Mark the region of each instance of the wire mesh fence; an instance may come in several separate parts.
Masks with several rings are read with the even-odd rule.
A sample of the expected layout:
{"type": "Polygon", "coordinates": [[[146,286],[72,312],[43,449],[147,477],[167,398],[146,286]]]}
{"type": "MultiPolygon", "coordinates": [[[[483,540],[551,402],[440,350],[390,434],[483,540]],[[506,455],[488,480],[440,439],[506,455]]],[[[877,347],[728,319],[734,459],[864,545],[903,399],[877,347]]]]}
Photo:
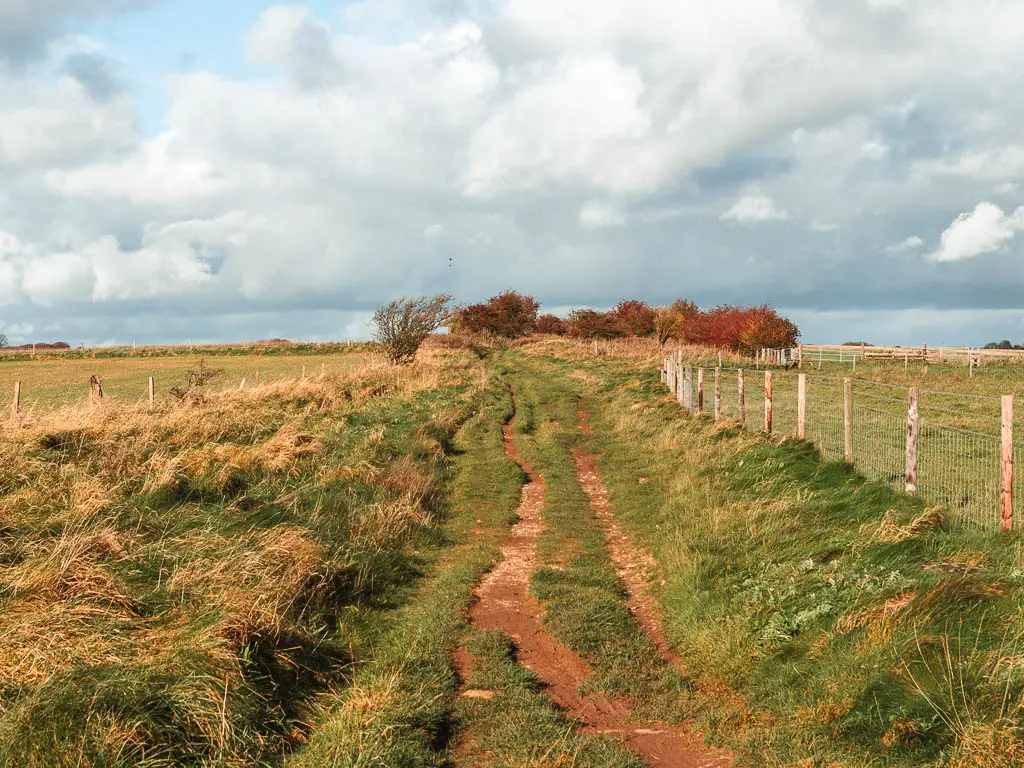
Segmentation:
{"type": "Polygon", "coordinates": [[[1013,472],[1013,466],[1024,457],[1024,413],[1015,421],[1000,397],[915,389],[862,379],[800,374],[796,371],[763,371],[689,366],[676,357],[666,359],[664,379],[673,390],[680,404],[696,412],[700,409],[699,382],[703,381],[703,415],[742,423],[747,429],[766,430],[779,437],[806,437],[828,460],[851,460],[869,478],[889,483],[894,489],[912,491],[930,503],[943,506],[958,522],[984,530],[996,530],[1007,523],[1006,517],[1024,502],[1024,472],[1013,472]],[[771,424],[766,424],[765,413],[770,406],[771,424]],[[716,412],[716,394],[721,398],[716,412]]]}

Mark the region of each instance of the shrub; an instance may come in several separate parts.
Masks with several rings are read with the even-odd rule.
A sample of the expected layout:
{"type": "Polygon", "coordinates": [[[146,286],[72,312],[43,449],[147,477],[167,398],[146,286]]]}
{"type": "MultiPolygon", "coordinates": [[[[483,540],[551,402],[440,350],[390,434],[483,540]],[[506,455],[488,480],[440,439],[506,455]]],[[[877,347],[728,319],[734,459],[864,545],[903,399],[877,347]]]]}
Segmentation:
{"type": "Polygon", "coordinates": [[[407,364],[412,362],[420,346],[429,334],[443,326],[449,317],[448,303],[451,299],[451,295],[439,295],[434,297],[418,297],[397,299],[379,308],[375,313],[372,321],[374,339],[381,344],[389,361],[394,364],[407,364]]]}
{"type": "Polygon", "coordinates": [[[654,332],[655,312],[650,306],[643,302],[635,300],[625,300],[618,303],[609,314],[618,327],[621,335],[638,337],[649,336],[654,332]]]}
{"type": "Polygon", "coordinates": [[[689,319],[686,331],[686,341],[692,343],[727,348],[737,351],[751,351],[764,347],[777,348],[795,346],[800,333],[796,325],[786,318],[782,317],[769,305],[745,308],[733,305],[723,305],[706,312],[702,312],[689,319]]]}
{"type": "Polygon", "coordinates": [[[546,314],[538,317],[534,330],[536,333],[563,336],[567,334],[568,330],[566,321],[552,314],[546,314]]]}
{"type": "Polygon", "coordinates": [[[572,312],[568,320],[568,331],[570,336],[586,339],[608,339],[621,337],[622,333],[616,320],[608,313],[604,313],[589,309],[579,309],[572,312]]]}
{"type": "Polygon", "coordinates": [[[536,299],[510,290],[491,298],[488,302],[470,305],[462,308],[452,314],[450,326],[452,332],[460,334],[486,334],[511,339],[516,339],[529,335],[534,329],[540,304],[536,299]]]}
{"type": "Polygon", "coordinates": [[[0,349],[5,348],[9,346],[8,337],[4,334],[0,334],[0,349]]]}

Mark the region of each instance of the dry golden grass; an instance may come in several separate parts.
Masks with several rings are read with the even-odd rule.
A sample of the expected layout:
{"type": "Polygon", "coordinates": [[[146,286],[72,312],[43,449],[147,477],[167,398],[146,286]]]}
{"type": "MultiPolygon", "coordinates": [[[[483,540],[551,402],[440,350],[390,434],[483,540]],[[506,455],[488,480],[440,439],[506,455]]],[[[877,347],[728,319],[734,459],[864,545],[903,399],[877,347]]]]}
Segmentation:
{"type": "Polygon", "coordinates": [[[129,755],[206,756],[211,766],[251,765],[253,755],[271,754],[301,735],[298,705],[304,690],[334,685],[344,670],[348,651],[333,649],[322,634],[346,601],[386,585],[391,573],[375,574],[376,553],[401,552],[419,528],[436,523],[432,501],[446,454],[434,431],[455,429],[465,408],[452,386],[472,380],[475,365],[459,352],[428,349],[417,364],[399,370],[374,360],[348,373],[216,388],[185,404],[72,404],[49,411],[37,410],[0,431],[0,655],[0,693],[0,753],[12,752],[18,765],[90,764],[122,753],[110,765],[121,765],[129,755]],[[97,714],[98,702],[79,710],[80,696],[102,701],[112,686],[124,686],[125,715],[97,714]],[[41,728],[39,717],[63,723],[56,733],[41,728]],[[348,415],[357,415],[366,426],[348,427],[348,415]],[[423,395],[424,406],[409,405],[423,395]]]}

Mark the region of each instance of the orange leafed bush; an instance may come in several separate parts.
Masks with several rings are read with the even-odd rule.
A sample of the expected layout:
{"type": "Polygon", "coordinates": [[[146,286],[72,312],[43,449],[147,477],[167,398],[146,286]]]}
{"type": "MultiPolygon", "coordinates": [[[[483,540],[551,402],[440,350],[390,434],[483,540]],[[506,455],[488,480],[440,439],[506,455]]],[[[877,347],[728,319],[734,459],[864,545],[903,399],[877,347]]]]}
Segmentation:
{"type": "Polygon", "coordinates": [[[764,347],[775,348],[795,346],[799,337],[799,330],[793,322],[781,316],[769,305],[747,308],[731,305],[723,305],[706,312],[699,313],[689,318],[685,330],[685,340],[690,343],[731,349],[738,351],[752,351],[764,347]]]}

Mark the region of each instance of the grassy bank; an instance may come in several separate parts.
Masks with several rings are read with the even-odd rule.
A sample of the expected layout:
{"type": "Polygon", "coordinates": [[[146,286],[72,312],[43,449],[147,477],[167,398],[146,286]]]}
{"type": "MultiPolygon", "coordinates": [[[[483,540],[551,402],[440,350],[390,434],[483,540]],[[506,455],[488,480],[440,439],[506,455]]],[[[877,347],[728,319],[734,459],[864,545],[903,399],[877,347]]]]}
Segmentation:
{"type": "Polygon", "coordinates": [[[0,442],[0,766],[67,766],[275,765],[305,742],[322,696],[345,689],[389,636],[397,608],[406,604],[446,541],[441,527],[451,471],[451,436],[479,405],[474,364],[460,355],[440,355],[401,376],[379,365],[344,375],[204,397],[187,406],[163,407],[152,413],[134,408],[76,408],[40,418],[25,429],[8,429],[0,442]]]}
{"type": "Polygon", "coordinates": [[[671,639],[685,651],[697,695],[686,702],[692,716],[719,739],[740,749],[754,765],[921,766],[925,765],[1000,766],[1022,763],[1020,708],[1024,692],[1018,620],[1023,592],[1017,537],[983,536],[944,524],[944,513],[864,480],[844,464],[824,462],[808,443],[769,442],[741,430],[687,417],[666,396],[655,369],[625,360],[529,358],[541,377],[576,389],[595,417],[596,437],[604,453],[600,463],[616,512],[633,538],[654,554],[660,568],[655,585],[671,639]]]}

